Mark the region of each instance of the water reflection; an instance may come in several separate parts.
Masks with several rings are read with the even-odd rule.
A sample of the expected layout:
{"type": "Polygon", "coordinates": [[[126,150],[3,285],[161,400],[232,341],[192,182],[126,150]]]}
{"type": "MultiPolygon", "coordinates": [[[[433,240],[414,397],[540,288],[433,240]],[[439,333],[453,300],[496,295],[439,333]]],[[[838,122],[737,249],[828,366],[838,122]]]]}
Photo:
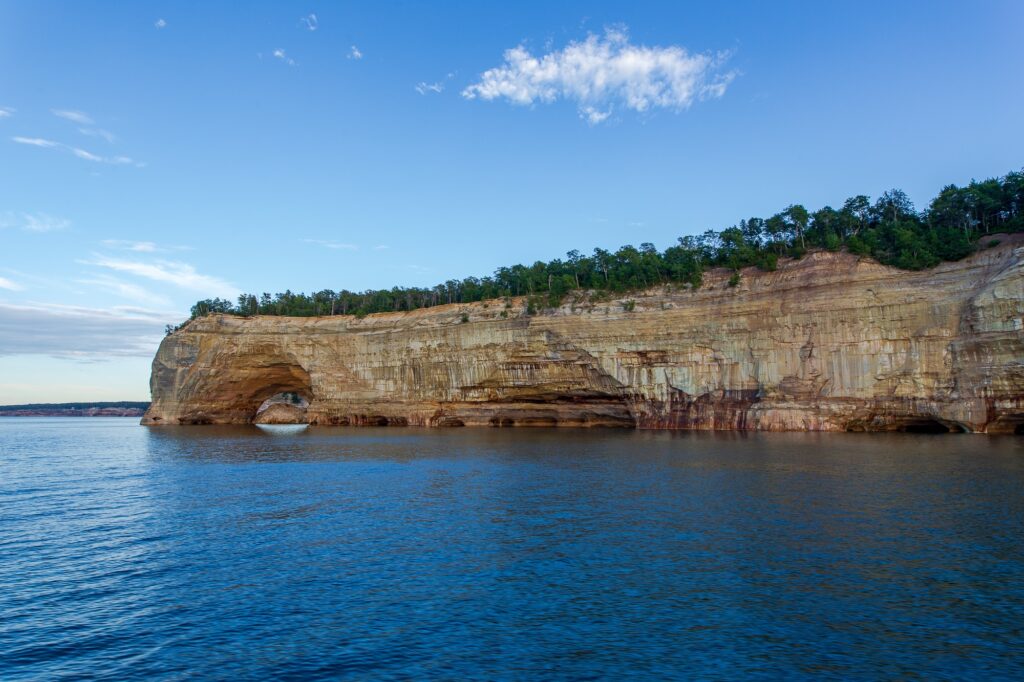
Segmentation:
{"type": "Polygon", "coordinates": [[[256,424],[256,428],[265,433],[276,436],[293,436],[305,431],[309,426],[305,424],[256,424]]]}
{"type": "Polygon", "coordinates": [[[293,430],[205,426],[148,429],[110,420],[76,424],[0,425],[0,611],[0,678],[87,676],[99,669],[115,677],[242,679],[424,678],[831,677],[1019,678],[1024,674],[1017,652],[1024,615],[1024,443],[1018,438],[897,434],[727,434],[523,429],[302,428],[293,430]]]}

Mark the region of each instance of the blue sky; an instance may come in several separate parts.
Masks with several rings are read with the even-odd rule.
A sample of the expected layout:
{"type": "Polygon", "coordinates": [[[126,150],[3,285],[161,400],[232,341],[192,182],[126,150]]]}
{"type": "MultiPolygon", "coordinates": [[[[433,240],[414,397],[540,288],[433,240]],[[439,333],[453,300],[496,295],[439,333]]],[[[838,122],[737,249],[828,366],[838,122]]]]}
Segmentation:
{"type": "Polygon", "coordinates": [[[564,3],[202,3],[0,2],[0,403],[148,398],[149,364],[165,323],[181,321],[196,298],[251,292],[426,285],[581,250],[649,241],[663,248],[682,236],[775,212],[793,201],[814,208],[898,186],[923,205],[943,184],[999,175],[1024,165],[1024,40],[1024,3],[564,3]]]}

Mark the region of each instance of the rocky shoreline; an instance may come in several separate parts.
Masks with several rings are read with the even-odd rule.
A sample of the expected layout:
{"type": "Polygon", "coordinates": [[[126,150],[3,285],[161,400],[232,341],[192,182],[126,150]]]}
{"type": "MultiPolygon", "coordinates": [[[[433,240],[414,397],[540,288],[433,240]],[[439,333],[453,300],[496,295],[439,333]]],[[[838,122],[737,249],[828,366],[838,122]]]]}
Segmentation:
{"type": "Polygon", "coordinates": [[[142,417],[146,411],[146,407],[97,407],[71,408],[55,406],[51,407],[37,406],[0,406],[0,417],[142,417]]]}

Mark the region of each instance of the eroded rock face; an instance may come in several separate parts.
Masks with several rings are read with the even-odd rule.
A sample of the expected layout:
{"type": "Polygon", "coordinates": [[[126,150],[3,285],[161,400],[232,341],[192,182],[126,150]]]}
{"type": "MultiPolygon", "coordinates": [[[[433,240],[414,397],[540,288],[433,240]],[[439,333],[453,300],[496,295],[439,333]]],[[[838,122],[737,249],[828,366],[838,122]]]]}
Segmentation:
{"type": "Polygon", "coordinates": [[[253,420],[254,423],[261,424],[304,424],[308,422],[306,409],[295,405],[284,403],[278,403],[269,406],[264,410],[257,412],[253,420]]]}
{"type": "Polygon", "coordinates": [[[593,302],[583,297],[550,313],[527,317],[523,300],[445,306],[405,313],[307,318],[213,316],[197,320],[163,340],[152,367],[152,404],[143,424],[249,423],[268,396],[292,391],[310,402],[305,416],[311,424],[459,426],[616,426],[683,429],[842,430],[942,430],[1015,433],[1024,427],[1024,245],[1012,242],[923,273],[903,272],[846,254],[814,253],[769,273],[746,269],[737,288],[727,287],[728,272],[708,272],[700,290],[658,288],[617,301],[593,302]]]}

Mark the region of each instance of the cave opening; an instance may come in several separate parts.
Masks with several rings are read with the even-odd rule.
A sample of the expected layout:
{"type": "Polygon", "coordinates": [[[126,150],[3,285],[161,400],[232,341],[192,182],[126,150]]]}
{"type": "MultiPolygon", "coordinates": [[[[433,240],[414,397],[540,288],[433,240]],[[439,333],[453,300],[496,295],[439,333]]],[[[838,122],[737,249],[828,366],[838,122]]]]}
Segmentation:
{"type": "Polygon", "coordinates": [[[931,419],[922,419],[918,420],[909,420],[899,426],[897,430],[904,433],[931,434],[958,433],[962,433],[964,429],[954,424],[950,425],[931,419]]]}
{"type": "Polygon", "coordinates": [[[307,412],[309,401],[302,393],[293,390],[275,393],[263,401],[257,409],[252,422],[259,424],[303,424],[308,423],[307,412]]]}
{"type": "Polygon", "coordinates": [[[258,365],[250,365],[238,371],[240,377],[231,407],[233,413],[244,423],[269,424],[307,424],[307,409],[315,400],[311,379],[308,373],[300,364],[279,358],[268,358],[258,365]]]}
{"type": "Polygon", "coordinates": [[[987,425],[986,432],[990,434],[1009,435],[1024,435],[1024,414],[1018,413],[1002,415],[992,421],[987,425]]]}

